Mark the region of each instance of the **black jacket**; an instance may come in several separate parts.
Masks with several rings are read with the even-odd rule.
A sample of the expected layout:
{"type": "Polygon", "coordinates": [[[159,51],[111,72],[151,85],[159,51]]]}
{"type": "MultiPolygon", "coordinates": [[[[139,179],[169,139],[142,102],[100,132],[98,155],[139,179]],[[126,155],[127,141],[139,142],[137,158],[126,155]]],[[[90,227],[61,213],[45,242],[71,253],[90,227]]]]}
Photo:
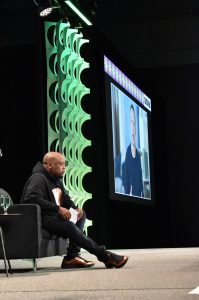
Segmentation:
{"type": "Polygon", "coordinates": [[[27,181],[23,190],[21,200],[22,203],[28,203],[37,204],[41,207],[41,211],[43,216],[57,216],[59,207],[56,203],[55,198],[52,191],[55,188],[60,188],[62,191],[61,206],[69,209],[70,207],[77,208],[74,203],[67,194],[60,179],[51,175],[50,173],[46,171],[42,164],[38,162],[33,169],[32,174],[27,181]]]}

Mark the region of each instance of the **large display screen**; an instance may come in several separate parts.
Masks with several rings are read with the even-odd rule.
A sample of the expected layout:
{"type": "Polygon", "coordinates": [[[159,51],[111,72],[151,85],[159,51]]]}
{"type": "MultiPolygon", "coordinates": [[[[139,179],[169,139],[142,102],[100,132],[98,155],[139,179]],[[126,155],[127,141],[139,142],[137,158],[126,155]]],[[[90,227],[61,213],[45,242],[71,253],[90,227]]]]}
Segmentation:
{"type": "Polygon", "coordinates": [[[107,124],[108,140],[109,162],[109,185],[111,198],[119,200],[124,200],[136,202],[153,204],[152,189],[151,154],[151,136],[150,132],[151,112],[151,99],[145,95],[143,91],[132,81],[106,56],[104,56],[105,88],[107,108],[107,124]]]}

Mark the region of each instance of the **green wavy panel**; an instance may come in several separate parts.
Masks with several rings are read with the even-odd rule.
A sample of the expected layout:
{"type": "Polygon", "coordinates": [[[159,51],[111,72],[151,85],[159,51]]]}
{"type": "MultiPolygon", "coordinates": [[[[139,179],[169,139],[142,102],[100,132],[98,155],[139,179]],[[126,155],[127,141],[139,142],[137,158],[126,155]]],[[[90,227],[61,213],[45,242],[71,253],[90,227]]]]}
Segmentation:
{"type": "MultiPolygon", "coordinates": [[[[82,109],[81,103],[86,96],[90,93],[90,89],[84,85],[81,79],[82,72],[89,67],[89,63],[85,61],[81,54],[81,46],[90,41],[84,39],[82,33],[76,29],[70,28],[70,23],[52,22],[45,22],[46,59],[47,63],[47,92],[48,148],[51,151],[58,151],[62,152],[68,162],[67,168],[63,178],[64,185],[72,199],[79,207],[83,207],[84,203],[92,198],[92,194],[87,192],[83,186],[83,178],[92,171],[91,167],[86,165],[83,160],[82,155],[85,148],[91,146],[91,141],[84,137],[82,131],[82,127],[84,123],[90,120],[91,116],[82,109]]],[[[92,224],[91,220],[87,220],[85,231],[92,224]]]]}

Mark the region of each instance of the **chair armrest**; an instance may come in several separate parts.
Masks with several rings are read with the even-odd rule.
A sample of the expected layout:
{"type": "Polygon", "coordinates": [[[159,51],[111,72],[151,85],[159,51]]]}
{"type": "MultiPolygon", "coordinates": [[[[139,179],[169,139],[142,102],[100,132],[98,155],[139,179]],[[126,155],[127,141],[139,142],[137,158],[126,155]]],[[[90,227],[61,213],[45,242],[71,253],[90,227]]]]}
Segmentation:
{"type": "Polygon", "coordinates": [[[15,205],[11,205],[8,209],[8,213],[13,214],[22,214],[23,218],[23,221],[27,221],[25,223],[28,227],[32,228],[37,227],[41,234],[41,209],[39,205],[35,204],[13,204],[15,205]]]}
{"type": "Polygon", "coordinates": [[[2,224],[3,229],[5,237],[6,249],[7,254],[8,258],[36,258],[40,256],[40,246],[42,238],[41,227],[41,211],[39,206],[35,204],[17,204],[11,205],[8,209],[8,214],[21,214],[14,217],[10,220],[4,224],[2,224]]]}

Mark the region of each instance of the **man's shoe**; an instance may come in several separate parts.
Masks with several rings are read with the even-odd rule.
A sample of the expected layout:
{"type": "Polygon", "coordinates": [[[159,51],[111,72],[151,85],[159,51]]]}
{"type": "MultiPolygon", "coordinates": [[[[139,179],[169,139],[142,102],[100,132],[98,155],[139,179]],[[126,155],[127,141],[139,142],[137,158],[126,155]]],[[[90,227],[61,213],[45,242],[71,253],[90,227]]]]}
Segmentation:
{"type": "Polygon", "coordinates": [[[120,268],[124,266],[128,260],[128,256],[124,256],[118,255],[109,251],[107,251],[107,254],[108,258],[104,261],[103,261],[105,265],[107,268],[111,268],[115,267],[116,268],[120,268]]]}
{"type": "Polygon", "coordinates": [[[63,259],[61,266],[62,269],[75,268],[88,268],[93,266],[94,264],[94,262],[90,261],[88,261],[79,256],[76,257],[72,259],[67,259],[66,257],[64,258],[63,259]]]}

